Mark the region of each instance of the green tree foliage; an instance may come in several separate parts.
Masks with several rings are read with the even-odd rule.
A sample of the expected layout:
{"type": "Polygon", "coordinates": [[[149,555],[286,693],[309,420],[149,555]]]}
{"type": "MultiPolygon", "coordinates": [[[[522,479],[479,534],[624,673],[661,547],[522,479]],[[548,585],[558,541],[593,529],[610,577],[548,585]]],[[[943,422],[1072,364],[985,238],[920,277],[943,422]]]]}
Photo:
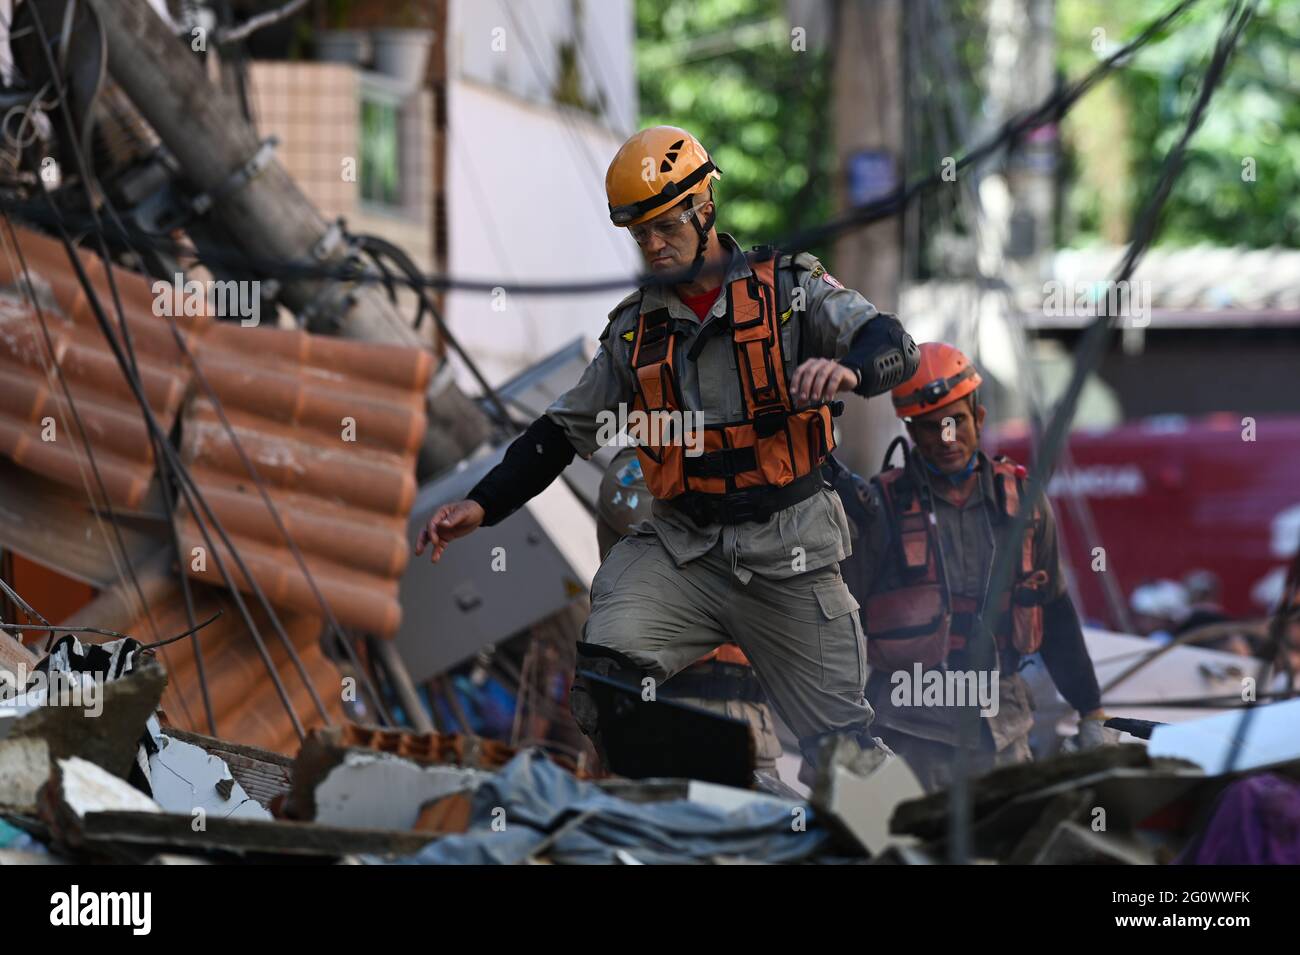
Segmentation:
{"type": "Polygon", "coordinates": [[[724,174],[715,186],[721,225],[745,246],[774,240],[830,215],[833,197],[829,55],[823,50],[793,51],[782,0],[638,0],[636,5],[638,72],[642,126],[669,124],[689,129],[706,145],[724,174]]]}
{"type": "MultiPolygon", "coordinates": [[[[1190,145],[1185,166],[1166,207],[1158,241],[1170,244],[1206,243],[1256,247],[1300,245],[1300,5],[1291,0],[1265,0],[1241,42],[1204,123],[1190,145]]],[[[1145,49],[1111,83],[1110,92],[1095,91],[1066,121],[1065,133],[1076,178],[1070,185],[1062,240],[1073,245],[1101,236],[1114,241],[1116,227],[1131,221],[1156,183],[1161,162],[1179,135],[1219,31],[1227,4],[1207,1],[1198,5],[1169,35],[1145,49]],[[1107,203],[1123,223],[1108,222],[1107,203]]],[[[1114,48],[1157,11],[1151,4],[1119,4],[1104,0],[1059,0],[1057,22],[1058,58],[1066,75],[1076,76],[1096,61],[1095,42],[1114,48]]]]}
{"type": "MultiPolygon", "coordinates": [[[[830,51],[793,52],[784,0],[636,0],[638,75],[643,124],[668,123],[689,128],[711,149],[725,176],[717,188],[723,225],[746,244],[772,240],[832,215],[836,181],[830,51]]],[[[1300,243],[1300,1],[1264,0],[1187,155],[1186,165],[1163,214],[1159,243],[1263,246],[1300,243]]],[[[1061,245],[1123,241],[1188,113],[1226,10],[1225,0],[1203,0],[1171,30],[1081,101],[1063,123],[1061,245]]],[[[1167,2],[1121,3],[1110,0],[1056,0],[1058,62],[1063,80],[1074,80],[1167,7],[1167,2]]],[[[954,145],[948,104],[928,46],[934,37],[917,36],[908,54],[922,61],[911,75],[910,148],[903,164],[909,177],[928,170],[954,145]]],[[[986,59],[986,0],[950,0],[942,5],[956,47],[963,88],[954,97],[977,127],[986,59]]],[[[955,218],[952,196],[931,195],[920,204],[920,236],[955,218]]]]}

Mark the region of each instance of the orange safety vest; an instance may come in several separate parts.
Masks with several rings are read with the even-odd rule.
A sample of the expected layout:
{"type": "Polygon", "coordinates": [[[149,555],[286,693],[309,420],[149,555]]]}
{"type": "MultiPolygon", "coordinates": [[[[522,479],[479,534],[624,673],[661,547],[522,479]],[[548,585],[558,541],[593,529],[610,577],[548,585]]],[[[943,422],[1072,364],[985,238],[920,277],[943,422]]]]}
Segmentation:
{"type": "MultiPolygon", "coordinates": [[[[871,667],[883,670],[907,669],[917,662],[928,668],[939,666],[951,651],[965,646],[965,637],[951,633],[954,609],[948,590],[938,543],[938,531],[934,513],[926,509],[904,468],[893,468],[873,478],[881,490],[885,513],[890,523],[895,548],[891,553],[898,575],[882,574],[876,579],[886,581],[886,586],[866,597],[864,622],[868,635],[868,656],[871,667]]],[[[1004,594],[998,604],[999,623],[994,632],[1001,648],[1013,647],[1019,654],[1031,654],[1041,647],[1043,636],[1043,599],[1049,576],[1045,569],[1034,567],[1035,522],[1030,522],[1023,539],[1019,575],[1012,588],[1013,600],[1004,594]]],[[[1025,468],[1001,456],[992,462],[998,505],[1005,519],[1012,519],[1020,508],[1025,468]]]]}
{"type": "MultiPolygon", "coordinates": [[[[664,429],[650,428],[650,437],[658,443],[643,443],[637,449],[648,488],[656,498],[668,500],[688,492],[715,495],[761,486],[783,487],[819,468],[834,447],[831,407],[827,404],[795,412],[789,394],[781,341],[774,259],[753,263],[753,275],[736,279],[726,287],[729,323],[745,405],[745,416],[740,420],[705,426],[702,455],[688,456],[680,434],[672,441],[662,441],[664,429]]],[[[670,330],[670,314],[666,308],[639,315],[631,361],[636,383],[633,409],[649,415],[685,411],[675,359],[675,333],[670,330]]]]}

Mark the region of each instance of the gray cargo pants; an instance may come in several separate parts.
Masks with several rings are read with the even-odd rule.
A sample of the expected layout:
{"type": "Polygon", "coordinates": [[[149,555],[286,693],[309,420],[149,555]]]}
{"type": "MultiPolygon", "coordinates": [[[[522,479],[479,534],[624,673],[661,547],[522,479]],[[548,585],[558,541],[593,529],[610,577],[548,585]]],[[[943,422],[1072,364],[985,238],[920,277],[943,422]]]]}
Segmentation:
{"type": "Polygon", "coordinates": [[[728,639],[736,641],[749,660],[770,702],[799,739],[804,760],[815,764],[818,745],[829,734],[849,734],[867,750],[873,746],[869,729],[873,714],[863,695],[866,674],[866,644],[855,601],[841,577],[838,563],[781,580],[755,575],[744,585],[734,575],[719,546],[679,568],[655,535],[634,533],[617,542],[593,579],[591,613],[583,631],[586,642],[616,650],[642,667],[656,680],[664,682],[728,639]]]}

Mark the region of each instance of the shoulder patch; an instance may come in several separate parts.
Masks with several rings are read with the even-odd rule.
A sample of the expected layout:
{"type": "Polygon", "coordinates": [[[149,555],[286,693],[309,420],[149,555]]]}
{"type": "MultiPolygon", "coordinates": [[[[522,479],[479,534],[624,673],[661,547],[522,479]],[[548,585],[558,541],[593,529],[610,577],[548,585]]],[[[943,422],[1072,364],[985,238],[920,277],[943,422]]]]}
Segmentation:
{"type": "Polygon", "coordinates": [[[621,336],[624,340],[630,343],[634,340],[635,334],[635,330],[629,330],[621,336]]]}
{"type": "Polygon", "coordinates": [[[833,288],[840,289],[845,287],[828,272],[823,264],[812,254],[805,252],[800,252],[793,257],[793,263],[794,267],[807,271],[809,279],[815,280],[819,279],[833,288]]]}

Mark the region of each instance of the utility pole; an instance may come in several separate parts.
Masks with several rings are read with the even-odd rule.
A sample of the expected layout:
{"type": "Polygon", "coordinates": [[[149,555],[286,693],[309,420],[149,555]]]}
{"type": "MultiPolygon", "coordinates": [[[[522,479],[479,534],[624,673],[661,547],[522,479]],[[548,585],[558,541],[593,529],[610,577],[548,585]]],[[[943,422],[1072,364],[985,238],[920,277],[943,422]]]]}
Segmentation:
{"type": "MultiPolygon", "coordinates": [[[[834,125],[837,163],[836,207],[839,212],[891,192],[903,171],[904,111],[903,0],[835,0],[833,40],[834,125]]],[[[835,273],[845,285],[858,289],[883,313],[897,310],[902,266],[902,224],[897,216],[841,236],[834,246],[835,273]]],[[[889,442],[903,431],[888,394],[864,401],[847,401],[845,414],[840,420],[842,460],[856,472],[868,476],[877,473],[889,442]]]]}
{"type": "MultiPolygon", "coordinates": [[[[997,201],[996,189],[987,208],[991,236],[1000,239],[1002,260],[1008,274],[1004,276],[1013,287],[1043,282],[1044,258],[1053,246],[1055,171],[1059,133],[1055,122],[1032,131],[1008,154],[1006,166],[994,183],[1004,183],[1004,201],[997,201]]],[[[990,0],[988,8],[988,91],[985,113],[989,133],[1013,116],[1033,106],[1050,94],[1055,84],[1055,52],[1054,29],[1055,0],[990,0]]]]}
{"type": "MultiPolygon", "coordinates": [[[[232,234],[238,236],[249,258],[278,262],[316,262],[324,268],[340,267],[349,250],[273,155],[269,156],[233,101],[210,83],[201,64],[143,0],[90,0],[106,33],[109,71],[181,165],[188,179],[207,194],[216,196],[211,213],[232,234]],[[259,167],[249,178],[237,176],[250,162],[259,167]]],[[[283,279],[280,298],[290,310],[306,316],[310,330],[335,332],[349,338],[423,348],[411,325],[396,312],[377,286],[312,277],[283,279]]],[[[477,406],[455,386],[450,374],[435,377],[428,394],[429,429],[420,454],[421,473],[434,473],[457,462],[489,435],[489,423],[477,406]]]]}

